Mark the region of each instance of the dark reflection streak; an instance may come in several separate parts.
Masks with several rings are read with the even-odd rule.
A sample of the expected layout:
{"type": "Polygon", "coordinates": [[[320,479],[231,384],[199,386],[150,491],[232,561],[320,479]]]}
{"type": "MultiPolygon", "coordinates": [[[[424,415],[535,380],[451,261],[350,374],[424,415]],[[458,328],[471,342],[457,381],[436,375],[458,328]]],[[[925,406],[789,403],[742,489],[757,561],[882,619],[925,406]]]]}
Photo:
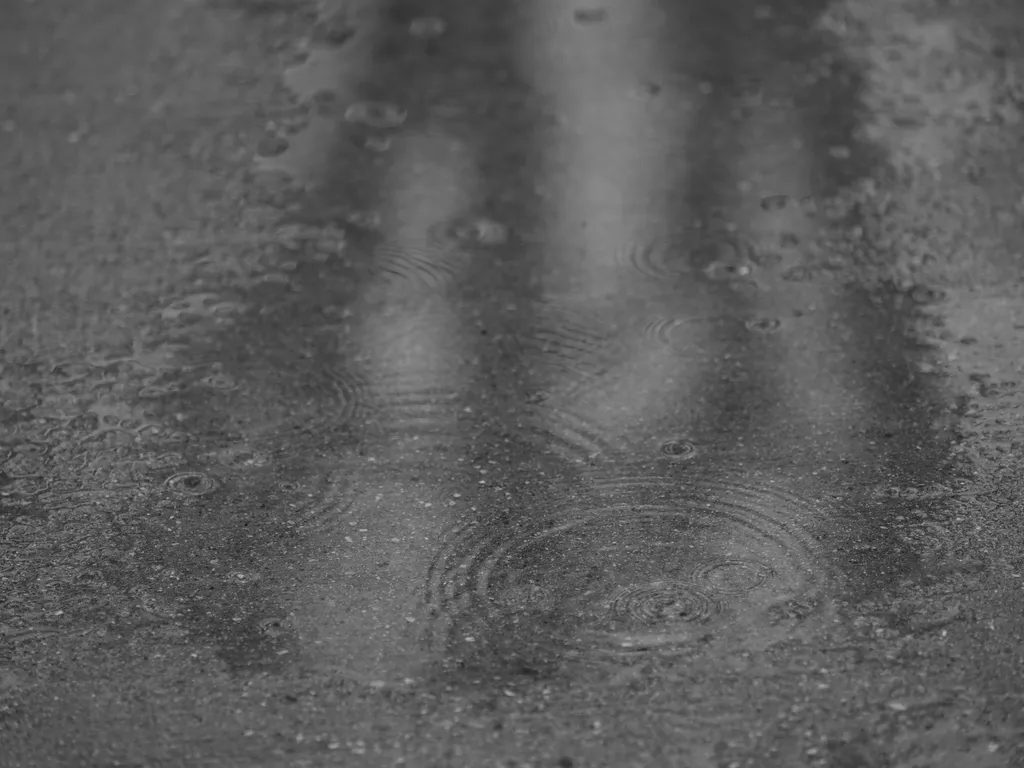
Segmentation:
{"type": "MultiPolygon", "coordinates": [[[[770,290],[789,296],[814,310],[810,318],[792,321],[804,331],[765,336],[753,342],[764,350],[765,359],[756,377],[772,381],[781,406],[769,411],[778,447],[788,446],[796,457],[812,445],[814,454],[797,463],[815,462],[832,483],[876,483],[899,477],[905,482],[931,477],[945,451],[944,439],[931,428],[930,419],[936,412],[940,396],[916,375],[916,360],[908,338],[908,316],[888,295],[815,281],[799,287],[768,280],[770,290]],[[803,434],[804,446],[793,440],[803,434]]],[[[811,89],[813,108],[801,110],[794,126],[814,162],[807,168],[807,184],[818,200],[856,178],[851,166],[863,169],[869,158],[854,155],[853,161],[835,157],[828,151],[832,146],[854,147],[852,130],[856,101],[851,88],[811,89]]],[[[909,567],[889,541],[883,543],[873,565],[858,567],[852,559],[838,562],[848,571],[851,586],[877,588],[909,567]]],[[[887,522],[853,512],[848,536],[855,539],[886,537],[887,522]]],[[[797,87],[797,102],[805,104],[797,87]]]]}
{"type": "MultiPolygon", "coordinates": [[[[847,296],[846,314],[867,328],[853,340],[866,369],[872,367],[871,408],[879,417],[870,438],[877,446],[875,452],[884,458],[886,476],[896,482],[909,482],[932,475],[947,452],[948,437],[934,432],[932,423],[945,408],[942,395],[919,374],[911,346],[913,306],[899,295],[851,291],[847,296]]],[[[863,84],[858,73],[838,56],[830,56],[830,75],[819,80],[807,89],[801,112],[814,152],[821,160],[815,181],[823,196],[837,193],[845,187],[855,185],[882,166],[881,152],[856,140],[858,126],[856,116],[863,84]],[[833,149],[848,149],[850,156],[834,155],[833,149]]],[[[858,208],[854,207],[845,225],[852,227],[860,224],[858,208]]],[[[855,247],[871,247],[870,243],[855,243],[855,247]]]]}
{"type": "MultiPolygon", "coordinates": [[[[733,160],[744,151],[736,117],[745,76],[749,72],[743,59],[749,52],[750,36],[741,35],[738,20],[743,3],[736,7],[723,3],[699,1],[685,4],[685,32],[698,49],[709,54],[693,64],[701,79],[695,96],[697,108],[687,140],[688,172],[682,185],[682,197],[691,230],[685,238],[690,262],[690,279],[699,282],[716,314],[732,313],[741,318],[751,315],[750,281],[740,280],[735,283],[707,280],[704,272],[721,258],[731,259],[742,236],[736,225],[740,178],[733,160]],[[736,40],[744,40],[744,53],[736,49],[736,40]]],[[[776,399],[768,381],[757,376],[756,350],[749,348],[733,323],[713,323],[708,344],[715,350],[716,361],[702,370],[701,406],[694,432],[712,435],[732,435],[741,442],[767,411],[766,405],[776,399]]]]}
{"type": "MultiPolygon", "coordinates": [[[[482,0],[468,6],[455,0],[451,15],[461,21],[449,46],[460,54],[455,67],[474,72],[476,101],[466,105],[467,119],[458,128],[469,136],[478,155],[481,179],[478,209],[510,227],[510,242],[493,254],[497,257],[476,259],[468,266],[466,291],[480,306],[479,338],[481,386],[491,400],[491,432],[507,446],[516,445],[515,408],[530,395],[516,332],[538,290],[537,276],[542,252],[537,241],[537,223],[543,219],[546,202],[543,191],[534,183],[538,176],[538,160],[535,150],[547,140],[543,118],[527,85],[520,80],[512,67],[514,39],[507,32],[518,27],[519,6],[500,0],[482,0]]],[[[534,455],[519,460],[517,472],[524,476],[537,467],[534,455]]]]}
{"type": "Polygon", "coordinates": [[[736,148],[730,115],[740,72],[735,49],[735,25],[729,4],[699,0],[683,4],[682,19],[677,19],[675,27],[686,30],[687,39],[700,58],[689,63],[695,78],[697,111],[688,140],[688,172],[684,200],[691,222],[704,227],[720,221],[722,209],[733,201],[735,179],[731,178],[730,169],[721,162],[723,157],[730,157],[736,148]]]}
{"type": "MultiPolygon", "coordinates": [[[[274,481],[254,484],[251,510],[225,519],[219,498],[211,495],[194,550],[187,555],[195,561],[182,570],[206,574],[214,563],[225,570],[219,583],[204,591],[191,608],[191,631],[216,643],[218,655],[232,672],[281,671],[295,660],[304,640],[286,620],[291,580],[260,579],[243,585],[227,571],[233,566],[241,574],[269,574],[287,562],[290,568],[308,549],[289,514],[280,512],[285,505],[294,503],[289,492],[280,492],[274,481]]],[[[325,371],[350,365],[336,347],[314,345],[319,359],[304,359],[301,369],[280,366],[279,359],[293,360],[295,351],[311,346],[305,331],[323,322],[317,304],[325,299],[322,285],[300,273],[296,278],[296,288],[306,294],[306,301],[282,308],[269,306],[258,288],[242,293],[242,303],[253,309],[208,337],[198,336],[187,353],[193,359],[215,359],[236,365],[243,388],[257,394],[247,406],[227,413],[243,415],[243,421],[271,427],[269,438],[256,427],[247,435],[261,446],[285,447],[285,455],[308,452],[318,459],[280,468],[284,473],[315,483],[324,467],[319,458],[326,446],[316,437],[328,441],[330,450],[344,452],[346,440],[321,428],[331,402],[311,400],[318,408],[316,425],[309,414],[309,403],[281,402],[281,393],[310,391],[304,378],[311,364],[325,371]],[[256,372],[272,368],[275,379],[269,384],[256,372]],[[273,308],[272,320],[262,313],[273,308]]],[[[297,176],[311,194],[296,219],[312,223],[345,222],[344,212],[367,201],[349,196],[340,214],[336,206],[321,206],[316,201],[335,197],[321,194],[332,187],[344,197],[353,191],[364,191],[372,184],[353,183],[354,144],[343,142],[311,146],[309,154],[270,159],[265,168],[283,170],[297,176]],[[330,170],[339,166],[349,168],[340,184],[330,170]]],[[[354,85],[368,66],[365,53],[379,31],[375,13],[361,15],[360,39],[345,49],[346,68],[329,82],[340,100],[356,99],[354,85]]],[[[325,56],[293,71],[290,85],[308,97],[306,87],[320,87],[331,68],[316,69],[317,61],[333,62],[325,56]]],[[[201,426],[200,445],[224,429],[219,412],[201,426]]],[[[351,8],[370,7],[360,0],[351,8]]]]}
{"type": "MultiPolygon", "coordinates": [[[[874,420],[859,440],[876,462],[874,482],[900,478],[906,483],[933,477],[947,449],[946,437],[933,427],[933,418],[943,410],[942,394],[918,373],[918,356],[913,349],[911,308],[896,295],[847,286],[835,305],[836,329],[854,329],[836,341],[865,374],[864,390],[874,420]]],[[[854,69],[819,40],[802,46],[806,60],[815,57],[831,62],[831,74],[807,87],[797,102],[807,142],[817,160],[813,183],[820,200],[835,194],[877,171],[882,158],[877,150],[857,141],[859,95],[863,84],[854,69]],[[849,155],[833,153],[835,149],[847,150],[849,155]]],[[[858,225],[856,208],[845,226],[858,225]]],[[[855,471],[848,464],[845,472],[855,471]]]]}

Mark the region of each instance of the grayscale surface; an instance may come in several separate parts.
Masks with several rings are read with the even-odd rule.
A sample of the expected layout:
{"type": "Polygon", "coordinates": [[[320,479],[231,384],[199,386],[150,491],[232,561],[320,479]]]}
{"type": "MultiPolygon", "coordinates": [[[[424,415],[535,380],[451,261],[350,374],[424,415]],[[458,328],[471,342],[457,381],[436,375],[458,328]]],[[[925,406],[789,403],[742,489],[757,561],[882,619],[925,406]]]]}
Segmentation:
{"type": "Polygon", "coordinates": [[[798,0],[608,0],[352,0],[319,5],[281,0],[10,0],[0,14],[2,199],[0,382],[0,766],[27,766],[580,766],[999,768],[1024,765],[1020,461],[1024,309],[1020,287],[1017,73],[1023,15],[1006,4],[798,0]]]}

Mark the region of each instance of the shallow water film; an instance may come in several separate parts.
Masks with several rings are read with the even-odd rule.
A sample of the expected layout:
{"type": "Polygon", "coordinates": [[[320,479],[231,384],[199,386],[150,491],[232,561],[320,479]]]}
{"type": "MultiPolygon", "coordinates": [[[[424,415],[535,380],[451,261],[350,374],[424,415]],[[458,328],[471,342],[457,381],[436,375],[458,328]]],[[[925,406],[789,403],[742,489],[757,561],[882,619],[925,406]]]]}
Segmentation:
{"type": "Polygon", "coordinates": [[[998,768],[1024,765],[1024,512],[1020,496],[1024,426],[1024,291],[1022,284],[1024,14],[1013,3],[916,0],[473,0],[12,0],[2,23],[0,314],[0,766],[364,766],[998,768]]]}

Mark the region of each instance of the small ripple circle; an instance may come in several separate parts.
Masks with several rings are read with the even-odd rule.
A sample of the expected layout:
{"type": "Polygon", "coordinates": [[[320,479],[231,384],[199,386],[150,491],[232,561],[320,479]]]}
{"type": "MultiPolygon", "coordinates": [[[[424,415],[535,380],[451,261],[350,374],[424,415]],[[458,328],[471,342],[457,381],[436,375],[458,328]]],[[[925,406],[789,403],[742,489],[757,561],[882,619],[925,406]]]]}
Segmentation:
{"type": "Polygon", "coordinates": [[[695,623],[706,622],[722,610],[721,603],[687,582],[658,581],[650,583],[621,588],[615,592],[608,605],[613,616],[629,619],[648,625],[662,625],[682,622],[695,623]]]}
{"type": "Polygon", "coordinates": [[[201,496],[215,491],[219,485],[215,479],[204,473],[192,471],[175,473],[165,481],[166,487],[178,493],[190,496],[201,496]]]}

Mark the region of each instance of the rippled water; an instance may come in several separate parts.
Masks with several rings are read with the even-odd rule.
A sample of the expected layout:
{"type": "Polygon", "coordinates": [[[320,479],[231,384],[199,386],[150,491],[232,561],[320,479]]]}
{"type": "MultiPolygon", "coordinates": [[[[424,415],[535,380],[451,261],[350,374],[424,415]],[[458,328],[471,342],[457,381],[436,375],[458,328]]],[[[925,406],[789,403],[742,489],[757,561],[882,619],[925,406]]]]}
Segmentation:
{"type": "MultiPolygon", "coordinates": [[[[329,599],[330,609],[300,610],[306,632],[321,639],[307,653],[401,678],[428,663],[475,656],[491,644],[499,655],[691,654],[720,640],[760,648],[809,632],[849,582],[863,583],[864,571],[848,571],[834,543],[858,538],[872,522],[849,503],[818,495],[823,481],[858,484],[927,467],[941,452],[942,436],[927,433],[938,395],[914,375],[913,351],[900,338],[907,321],[884,296],[869,296],[811,268],[810,247],[825,230],[815,204],[847,176],[855,156],[814,149],[838,144],[827,112],[787,113],[795,98],[808,98],[797,72],[775,65],[776,57],[820,44],[765,22],[756,46],[705,59],[681,55],[671,26],[687,23],[713,33],[736,18],[666,9],[663,25],[647,6],[575,10],[558,3],[367,21],[335,56],[336,132],[310,127],[330,167],[286,169],[321,189],[306,200],[306,220],[349,228],[344,264],[322,260],[302,288],[314,302],[333,293],[349,297],[333,344],[284,366],[284,353],[304,344],[283,325],[275,330],[282,351],[265,350],[284,402],[307,389],[318,394],[296,428],[312,433],[345,423],[354,440],[339,456],[343,502],[313,501],[309,519],[327,552],[292,601],[329,599]],[[899,445],[876,446],[870,425],[899,421],[900,442],[932,445],[914,466],[891,464],[899,445]],[[623,42],[646,38],[642,50],[623,42]]],[[[207,297],[186,307],[218,306],[207,297]]]]}
{"type": "MultiPolygon", "coordinates": [[[[448,642],[460,645],[489,642],[488,634],[498,632],[493,641],[508,643],[508,632],[520,633],[523,646],[544,643],[579,654],[638,652],[684,647],[690,652],[717,636],[732,636],[756,646],[760,633],[773,633],[790,606],[800,605],[807,616],[822,607],[830,570],[811,533],[828,511],[788,494],[738,483],[669,482],[660,504],[624,503],[590,507],[574,504],[565,509],[524,510],[513,525],[476,526],[460,540],[452,541],[434,565],[428,597],[448,642]]],[[[638,477],[625,494],[636,498],[657,483],[638,477]]]]}
{"type": "MultiPolygon", "coordinates": [[[[937,558],[951,546],[942,523],[921,512],[898,532],[884,527],[892,500],[946,498],[956,490],[909,491],[935,479],[947,438],[936,425],[944,394],[919,368],[922,351],[908,340],[909,309],[883,291],[868,291],[833,278],[809,245],[831,225],[806,212],[855,174],[856,154],[829,153],[846,118],[805,88],[803,55],[822,46],[803,18],[754,24],[708,3],[622,3],[590,8],[536,0],[517,3],[487,2],[359,10],[337,33],[314,39],[312,56],[286,78],[300,98],[331,91],[330,105],[284,152],[256,166],[297,181],[279,229],[246,258],[246,271],[158,301],[143,345],[52,362],[45,376],[16,368],[32,386],[3,393],[0,498],[19,518],[4,540],[18,547],[44,524],[84,539],[91,515],[132,544],[132,562],[161,586],[131,600],[211,648],[232,673],[322,671],[379,691],[409,690],[427,679],[441,692],[469,685],[501,697],[516,680],[568,685],[565,710],[597,721],[634,663],[675,671],[620,700],[652,712],[705,712],[713,725],[739,716],[733,665],[827,635],[851,594],[883,589],[923,558],[937,558]],[[705,674],[684,696],[666,683],[705,674]]],[[[552,694],[539,687],[521,695],[539,712],[552,694]]],[[[65,576],[91,585],[90,564],[65,576]]],[[[939,298],[923,289],[910,297],[916,306],[939,298]]]]}

